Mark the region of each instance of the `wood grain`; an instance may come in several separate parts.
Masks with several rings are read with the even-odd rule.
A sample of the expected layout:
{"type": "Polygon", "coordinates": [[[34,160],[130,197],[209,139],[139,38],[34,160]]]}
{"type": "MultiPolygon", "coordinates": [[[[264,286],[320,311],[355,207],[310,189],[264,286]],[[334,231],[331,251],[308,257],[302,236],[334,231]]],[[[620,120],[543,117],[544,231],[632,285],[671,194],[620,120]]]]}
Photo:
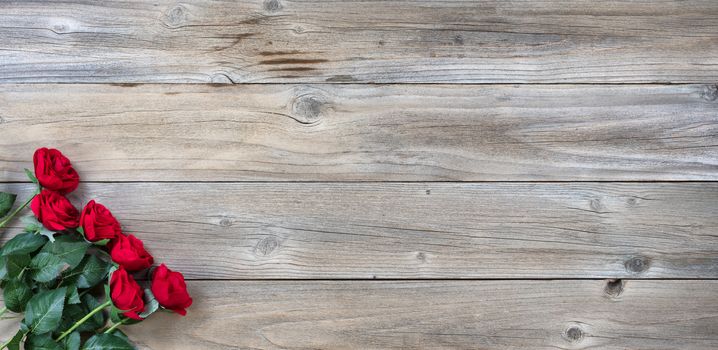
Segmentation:
{"type": "MultiPolygon", "coordinates": [[[[557,349],[714,349],[718,346],[717,281],[633,280],[610,284],[605,281],[581,280],[560,281],[408,281],[394,282],[368,281],[246,281],[242,282],[200,281],[188,283],[195,302],[186,318],[160,312],[141,324],[123,328],[140,349],[208,349],[557,349]]],[[[3,340],[18,326],[15,319],[0,322],[3,340]]]]}
{"type": "Polygon", "coordinates": [[[73,1],[5,1],[0,4],[0,82],[209,82],[220,83],[277,82],[367,82],[517,83],[696,82],[715,83],[718,79],[718,2],[713,0],[597,1],[587,0],[485,1],[345,1],[257,0],[246,1],[164,0],[152,1],[134,0],[117,2],[73,1]]]}
{"type": "MultiPolygon", "coordinates": [[[[158,261],[180,270],[190,279],[401,278],[718,278],[718,183],[511,183],[464,184],[460,183],[188,183],[132,183],[128,184],[83,184],[72,200],[78,206],[93,197],[107,205],[121,222],[124,230],[141,238],[158,261]]],[[[31,185],[0,185],[0,191],[22,192],[21,198],[27,198],[31,185]]],[[[5,240],[20,230],[16,226],[4,235],[5,240]]]]}
{"type": "Polygon", "coordinates": [[[626,86],[544,85],[540,86],[358,85],[258,85],[240,86],[157,85],[125,86],[91,85],[1,85],[0,90],[0,180],[26,181],[23,170],[36,147],[55,146],[67,153],[86,181],[392,181],[425,181],[448,180],[470,181],[679,180],[718,180],[718,90],[714,85],[626,86]]]}

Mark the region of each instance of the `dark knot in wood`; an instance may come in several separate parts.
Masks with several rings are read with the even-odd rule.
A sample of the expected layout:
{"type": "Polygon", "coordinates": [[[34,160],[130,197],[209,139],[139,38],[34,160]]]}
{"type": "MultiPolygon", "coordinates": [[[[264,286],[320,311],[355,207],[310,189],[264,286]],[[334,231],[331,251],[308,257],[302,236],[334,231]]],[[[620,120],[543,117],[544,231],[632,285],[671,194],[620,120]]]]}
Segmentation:
{"type": "Polygon", "coordinates": [[[620,296],[624,290],[624,286],[625,282],[623,280],[619,279],[612,279],[607,281],[604,291],[606,295],[612,298],[616,298],[620,296]]]}
{"type": "Polygon", "coordinates": [[[282,9],[282,5],[279,0],[265,0],[263,6],[264,10],[271,13],[276,12],[282,9]]]}
{"type": "Polygon", "coordinates": [[[715,101],[718,97],[718,84],[713,84],[715,85],[708,85],[704,86],[702,91],[700,95],[702,99],[706,100],[707,101],[715,101]]]}
{"type": "Polygon", "coordinates": [[[184,6],[180,5],[176,5],[168,10],[165,14],[164,19],[166,25],[170,27],[179,27],[185,24],[187,20],[188,12],[184,6]]]}
{"type": "Polygon", "coordinates": [[[255,255],[265,257],[271,255],[280,245],[279,241],[276,237],[272,236],[267,236],[259,241],[256,245],[254,249],[255,255]]]}
{"type": "Polygon", "coordinates": [[[642,273],[646,271],[650,266],[651,262],[649,258],[643,257],[633,257],[625,262],[624,265],[627,271],[634,273],[642,273]]]}
{"type": "Polygon", "coordinates": [[[313,95],[301,95],[294,102],[292,109],[293,114],[296,120],[303,124],[314,124],[319,121],[326,106],[326,103],[322,97],[313,95]]]}
{"type": "Polygon", "coordinates": [[[584,336],[584,332],[583,331],[580,327],[576,325],[573,325],[566,329],[563,335],[565,340],[569,342],[574,343],[578,342],[582,340],[584,336]]]}

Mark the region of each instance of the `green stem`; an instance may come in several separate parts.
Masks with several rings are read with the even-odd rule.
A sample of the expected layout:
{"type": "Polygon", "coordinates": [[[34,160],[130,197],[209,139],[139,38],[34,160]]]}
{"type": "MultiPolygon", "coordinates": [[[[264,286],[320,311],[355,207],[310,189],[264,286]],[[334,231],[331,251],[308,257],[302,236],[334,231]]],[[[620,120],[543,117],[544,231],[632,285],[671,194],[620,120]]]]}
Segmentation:
{"type": "Polygon", "coordinates": [[[8,310],[7,307],[2,307],[0,310],[0,316],[1,316],[8,310]]]}
{"type": "Polygon", "coordinates": [[[12,342],[13,338],[12,338],[8,340],[1,345],[0,346],[0,350],[4,349],[12,342]]]}
{"type": "Polygon", "coordinates": [[[0,222],[0,228],[4,227],[10,220],[22,210],[29,205],[32,200],[36,195],[36,194],[32,196],[23,204],[23,205],[15,209],[11,214],[1,221],[0,222]]]}
{"type": "MultiPolygon", "coordinates": [[[[0,345],[0,350],[4,349],[12,342],[15,337],[13,337],[11,338],[3,343],[4,344],[0,345]]],[[[23,333],[23,337],[24,337],[26,333],[23,333]]]]}
{"type": "Polygon", "coordinates": [[[107,334],[112,332],[113,331],[118,327],[123,324],[127,319],[128,318],[124,318],[120,320],[121,321],[114,324],[109,328],[105,331],[103,333],[107,334]]]}
{"type": "Polygon", "coordinates": [[[110,306],[113,303],[108,299],[107,301],[94,309],[84,317],[75,323],[74,325],[64,332],[55,340],[56,342],[61,340],[65,337],[70,334],[81,325],[89,319],[95,314],[101,311],[106,307],[110,306]]]}

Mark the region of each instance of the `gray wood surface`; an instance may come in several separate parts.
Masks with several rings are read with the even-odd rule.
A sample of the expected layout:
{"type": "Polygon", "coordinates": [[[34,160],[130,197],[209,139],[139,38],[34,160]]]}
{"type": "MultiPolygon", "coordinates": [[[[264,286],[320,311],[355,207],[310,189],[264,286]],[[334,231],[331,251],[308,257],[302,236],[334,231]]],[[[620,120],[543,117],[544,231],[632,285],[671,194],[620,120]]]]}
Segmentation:
{"type": "Polygon", "coordinates": [[[288,0],[213,1],[135,0],[127,1],[5,1],[0,4],[0,82],[204,82],[227,83],[269,82],[445,82],[449,83],[642,82],[714,82],[718,81],[718,3],[714,0],[596,1],[591,0],[485,1],[316,1],[288,0]]]}
{"type": "MultiPolygon", "coordinates": [[[[139,344],[141,349],[208,349],[479,349],[714,349],[718,346],[717,281],[683,281],[633,280],[614,283],[598,280],[563,280],[559,281],[295,281],[196,281],[189,284],[195,303],[186,318],[161,312],[139,325],[123,327],[129,336],[139,344]]],[[[18,327],[15,319],[0,322],[0,337],[5,338],[18,327]]]]}
{"type": "MultiPolygon", "coordinates": [[[[717,349],[718,341],[718,1],[712,0],[510,0],[466,0],[330,1],[312,0],[54,1],[0,1],[0,190],[29,195],[31,188],[24,173],[37,146],[57,147],[69,156],[85,181],[71,198],[78,207],[93,197],[111,208],[127,232],[139,236],[157,259],[186,274],[195,303],[186,318],[162,313],[125,330],[141,349],[717,349]]],[[[0,319],[0,340],[6,340],[19,326],[16,318],[0,319]]],[[[1,242],[21,231],[17,222],[0,234],[1,242]]]]}
{"type": "Polygon", "coordinates": [[[544,85],[536,86],[422,85],[252,85],[246,86],[170,85],[115,86],[103,85],[1,85],[0,90],[0,179],[19,181],[27,180],[22,169],[36,147],[54,145],[70,156],[85,181],[227,181],[262,180],[350,181],[427,180],[495,181],[654,180],[718,180],[718,91],[714,85],[628,86],[544,85]]]}
{"type": "MultiPolygon", "coordinates": [[[[125,231],[141,238],[156,258],[182,271],[191,279],[338,278],[596,278],[626,277],[639,278],[718,278],[718,183],[495,183],[473,184],[449,183],[171,183],[126,183],[122,184],[83,184],[72,199],[77,206],[93,197],[107,205],[121,222],[125,231]]],[[[1,190],[21,191],[25,199],[32,185],[6,185],[1,190]]],[[[19,226],[5,234],[5,239],[19,232],[19,226]]]]}

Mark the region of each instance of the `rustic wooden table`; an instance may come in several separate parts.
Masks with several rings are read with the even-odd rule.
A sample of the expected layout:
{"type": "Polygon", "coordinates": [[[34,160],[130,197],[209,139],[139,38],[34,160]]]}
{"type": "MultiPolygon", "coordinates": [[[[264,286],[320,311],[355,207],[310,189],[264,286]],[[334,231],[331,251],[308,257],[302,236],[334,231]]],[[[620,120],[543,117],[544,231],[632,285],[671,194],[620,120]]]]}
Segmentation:
{"type": "MultiPolygon", "coordinates": [[[[22,172],[36,146],[58,147],[73,160],[84,181],[73,200],[83,203],[91,193],[114,211],[126,230],[144,240],[157,259],[187,274],[195,303],[186,318],[166,314],[125,330],[144,349],[380,349],[384,348],[541,349],[718,349],[718,0],[594,1],[414,0],[410,1],[200,0],[120,1],[14,1],[0,4],[0,190],[31,192],[22,172]]],[[[0,321],[0,339],[16,331],[17,319],[0,321]]],[[[3,237],[20,232],[14,226],[3,237]]]]}

